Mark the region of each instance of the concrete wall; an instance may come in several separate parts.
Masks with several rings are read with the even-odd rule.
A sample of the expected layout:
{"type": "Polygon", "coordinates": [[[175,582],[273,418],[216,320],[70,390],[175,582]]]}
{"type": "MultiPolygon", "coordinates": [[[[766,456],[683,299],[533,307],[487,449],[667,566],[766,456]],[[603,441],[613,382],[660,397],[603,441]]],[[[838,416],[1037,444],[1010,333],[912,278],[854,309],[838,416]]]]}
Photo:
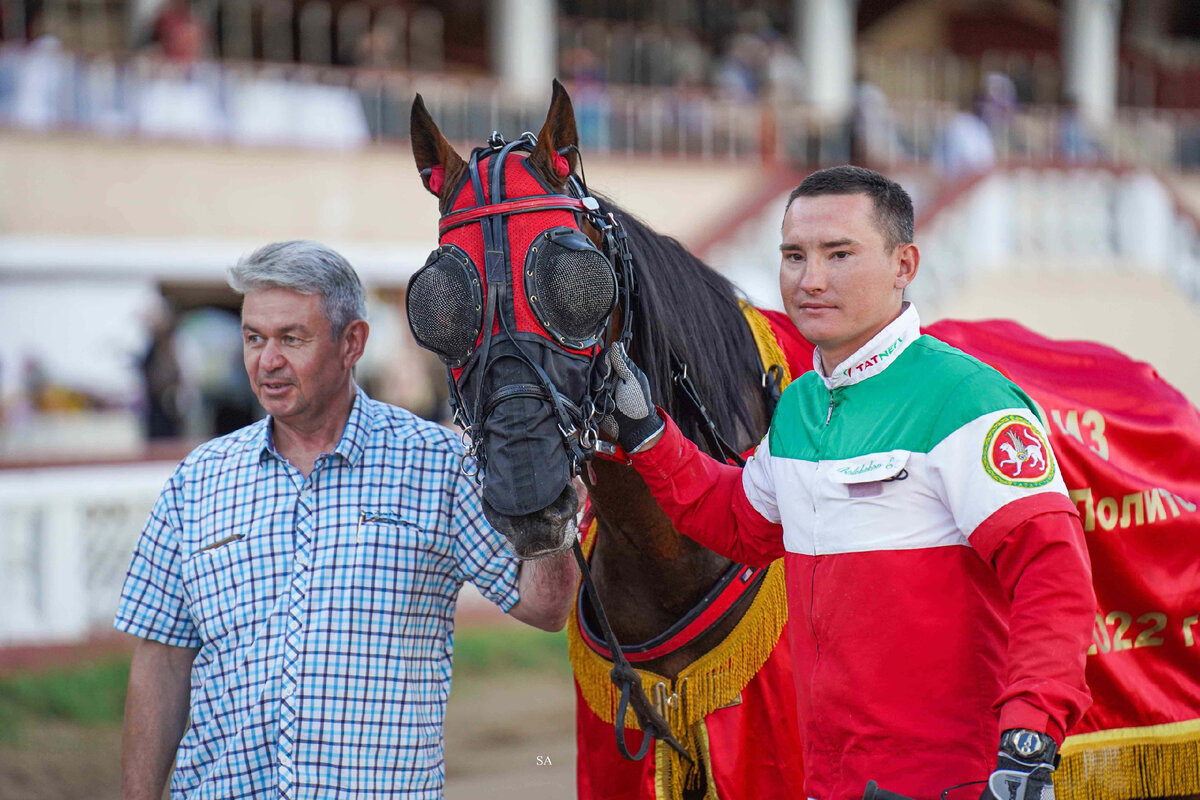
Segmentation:
{"type": "MultiPolygon", "coordinates": [[[[435,201],[421,188],[408,146],[377,147],[351,153],[146,142],[63,135],[37,136],[0,133],[0,236],[118,237],[270,241],[285,238],[313,238],[334,243],[420,245],[435,246],[437,217],[435,201]]],[[[584,159],[587,175],[595,189],[604,191],[659,230],[686,240],[695,238],[766,181],[764,171],[755,164],[702,164],[653,160],[603,159],[589,155],[584,159]]]]}
{"type": "Polygon", "coordinates": [[[1176,282],[1167,275],[1151,275],[1115,264],[1083,273],[1056,271],[1052,265],[1036,266],[1025,264],[993,273],[977,275],[959,291],[950,292],[922,313],[928,322],[943,318],[967,320],[1009,318],[1049,338],[1097,341],[1110,345],[1134,359],[1151,363],[1161,376],[1196,404],[1200,405],[1200,360],[1195,357],[1195,343],[1200,341],[1200,309],[1180,292],[1176,282]]]}

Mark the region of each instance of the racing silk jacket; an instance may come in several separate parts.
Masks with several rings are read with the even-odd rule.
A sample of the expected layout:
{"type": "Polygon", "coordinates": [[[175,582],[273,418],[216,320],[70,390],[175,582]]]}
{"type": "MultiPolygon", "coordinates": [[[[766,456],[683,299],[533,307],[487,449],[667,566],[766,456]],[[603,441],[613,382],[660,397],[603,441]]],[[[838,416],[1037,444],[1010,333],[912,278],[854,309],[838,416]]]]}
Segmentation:
{"type": "Polygon", "coordinates": [[[1091,702],[1083,676],[1095,605],[1082,531],[1031,399],[988,365],[921,333],[916,310],[907,304],[902,314],[825,378],[815,351],[816,369],[795,380],[784,392],[766,436],[744,469],[726,466],[699,452],[669,419],[663,439],[632,461],[678,529],[725,556],[754,564],[785,558],[797,699],[809,796],[821,800],[858,800],[869,778],[888,790],[919,798],[934,798],[951,785],[985,779],[995,766],[999,732],[1014,726],[1046,731],[1059,741],[1091,702]]]}

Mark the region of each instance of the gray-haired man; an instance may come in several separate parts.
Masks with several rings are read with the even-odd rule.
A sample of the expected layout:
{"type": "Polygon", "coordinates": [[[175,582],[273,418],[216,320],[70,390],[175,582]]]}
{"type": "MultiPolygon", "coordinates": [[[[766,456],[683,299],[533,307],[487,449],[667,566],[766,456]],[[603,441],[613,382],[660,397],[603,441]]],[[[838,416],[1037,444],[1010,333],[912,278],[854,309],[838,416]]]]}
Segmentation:
{"type": "Polygon", "coordinates": [[[172,798],[334,798],[383,794],[407,798],[441,798],[444,781],[442,726],[451,670],[453,610],[460,586],[468,580],[511,616],[542,629],[557,630],[564,624],[576,575],[570,554],[520,565],[483,518],[475,485],[460,473],[458,443],[451,432],[366,396],[352,378],[369,333],[362,284],[344,257],[318,243],[298,241],[266,245],[230,269],[229,282],[241,294],[245,370],[269,418],[200,446],[180,464],[162,491],[134,553],[114,625],[140,638],[134,653],[124,725],[123,797],[159,799],[173,760],[172,798]]]}

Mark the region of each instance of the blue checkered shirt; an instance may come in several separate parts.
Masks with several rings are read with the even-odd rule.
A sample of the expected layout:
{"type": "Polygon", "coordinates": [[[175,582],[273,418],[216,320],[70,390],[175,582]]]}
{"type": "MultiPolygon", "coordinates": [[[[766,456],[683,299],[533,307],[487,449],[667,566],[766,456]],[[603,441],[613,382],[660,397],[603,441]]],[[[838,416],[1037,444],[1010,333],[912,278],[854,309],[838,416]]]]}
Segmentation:
{"type": "Polygon", "coordinates": [[[273,449],[268,419],[201,446],[182,462],[164,487],[136,546],[115,621],[116,629],[170,645],[200,648],[192,668],[190,722],[179,748],[170,790],[173,799],[286,798],[442,798],[444,780],[443,719],[450,686],[454,606],[462,583],[469,580],[505,612],[518,601],[518,563],[482,516],[477,488],[459,472],[459,444],[450,431],[368,397],[359,389],[345,432],[333,453],[320,456],[307,479],[273,449]]]}

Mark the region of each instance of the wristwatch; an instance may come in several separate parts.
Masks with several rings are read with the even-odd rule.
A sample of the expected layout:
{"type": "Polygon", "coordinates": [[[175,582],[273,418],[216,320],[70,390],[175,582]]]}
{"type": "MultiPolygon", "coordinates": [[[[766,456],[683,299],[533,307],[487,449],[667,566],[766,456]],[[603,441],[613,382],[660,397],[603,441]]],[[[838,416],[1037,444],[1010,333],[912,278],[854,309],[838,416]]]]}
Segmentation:
{"type": "Polygon", "coordinates": [[[1010,729],[1003,732],[1000,742],[1000,750],[1013,757],[1025,761],[1033,761],[1054,764],[1057,751],[1057,743],[1047,734],[1028,729],[1010,729]]]}

